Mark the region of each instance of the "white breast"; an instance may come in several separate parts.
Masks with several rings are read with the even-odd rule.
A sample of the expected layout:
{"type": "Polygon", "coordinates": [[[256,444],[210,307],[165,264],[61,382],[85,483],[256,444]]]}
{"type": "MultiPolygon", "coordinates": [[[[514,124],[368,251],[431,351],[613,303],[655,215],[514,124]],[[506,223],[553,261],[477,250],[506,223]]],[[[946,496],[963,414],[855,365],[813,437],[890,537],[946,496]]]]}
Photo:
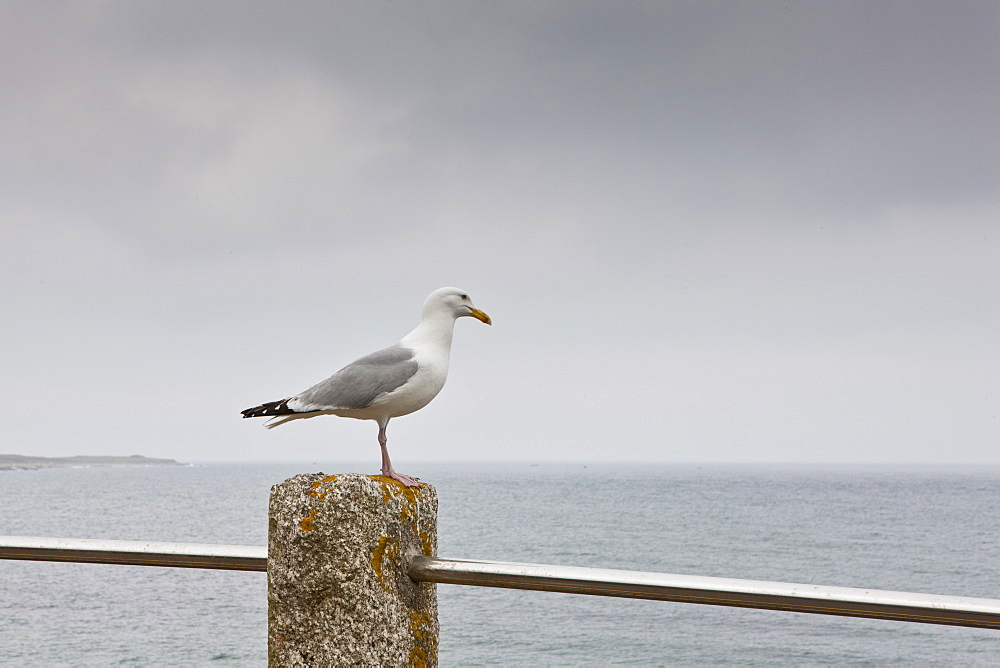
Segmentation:
{"type": "Polygon", "coordinates": [[[369,410],[373,409],[391,418],[406,415],[424,407],[441,391],[447,378],[449,357],[447,348],[435,346],[422,346],[415,350],[414,358],[418,365],[418,370],[411,379],[397,389],[378,398],[374,401],[369,410]]]}

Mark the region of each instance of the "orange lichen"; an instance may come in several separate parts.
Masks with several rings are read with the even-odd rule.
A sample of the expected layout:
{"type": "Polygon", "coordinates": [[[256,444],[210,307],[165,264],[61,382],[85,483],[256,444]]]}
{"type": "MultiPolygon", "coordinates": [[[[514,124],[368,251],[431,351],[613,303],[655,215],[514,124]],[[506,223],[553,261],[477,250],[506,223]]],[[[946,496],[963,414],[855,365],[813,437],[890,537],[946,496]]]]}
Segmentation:
{"type": "Polygon", "coordinates": [[[405,524],[418,521],[418,496],[423,488],[410,488],[395,480],[381,475],[369,476],[381,485],[382,493],[383,504],[400,498],[400,518],[405,524]]]}
{"type": "Polygon", "coordinates": [[[311,514],[300,521],[300,527],[303,532],[311,531],[315,530],[314,521],[316,518],[319,509],[311,509],[311,514]]]}
{"type": "Polygon", "coordinates": [[[321,481],[313,481],[310,485],[313,489],[305,494],[323,501],[327,499],[330,489],[320,492],[317,491],[323,484],[335,481],[338,476],[336,475],[325,476],[321,481]]]}
{"type": "Polygon", "coordinates": [[[332,482],[338,478],[334,475],[329,475],[321,480],[309,483],[309,485],[313,490],[306,492],[306,496],[310,496],[321,501],[326,501],[326,497],[330,493],[329,489],[322,491],[318,491],[320,487],[322,487],[324,482],[332,482]]]}
{"type": "Polygon", "coordinates": [[[409,628],[413,635],[415,643],[408,660],[408,665],[418,668],[428,666],[428,653],[436,659],[437,655],[437,637],[428,631],[433,622],[429,614],[422,611],[414,611],[410,613],[409,628]]]}
{"type": "Polygon", "coordinates": [[[408,661],[408,666],[415,668],[424,668],[428,665],[427,660],[427,652],[422,648],[418,646],[412,649],[408,661]]]}
{"type": "Polygon", "coordinates": [[[421,542],[422,555],[426,556],[434,556],[433,551],[433,546],[431,537],[429,533],[418,529],[417,531],[417,535],[421,542]]]}
{"type": "Polygon", "coordinates": [[[401,495],[412,503],[416,503],[416,496],[420,488],[414,488],[408,487],[396,480],[382,475],[368,476],[381,485],[383,492],[383,502],[387,502],[401,495]]]}
{"type": "Polygon", "coordinates": [[[410,613],[409,627],[414,633],[418,641],[420,641],[426,636],[426,632],[422,628],[431,622],[430,616],[425,612],[417,610],[410,613]]]}
{"type": "Polygon", "coordinates": [[[436,638],[426,631],[431,622],[431,616],[418,610],[414,610],[410,615],[410,629],[413,633],[414,646],[410,653],[408,665],[420,668],[427,665],[427,655],[428,649],[436,658],[437,652],[434,646],[436,638]]]}
{"type": "Polygon", "coordinates": [[[387,588],[386,575],[384,571],[386,559],[393,561],[398,562],[400,558],[400,550],[399,541],[388,536],[383,536],[379,538],[379,543],[373,553],[371,564],[374,571],[380,583],[387,588]]]}

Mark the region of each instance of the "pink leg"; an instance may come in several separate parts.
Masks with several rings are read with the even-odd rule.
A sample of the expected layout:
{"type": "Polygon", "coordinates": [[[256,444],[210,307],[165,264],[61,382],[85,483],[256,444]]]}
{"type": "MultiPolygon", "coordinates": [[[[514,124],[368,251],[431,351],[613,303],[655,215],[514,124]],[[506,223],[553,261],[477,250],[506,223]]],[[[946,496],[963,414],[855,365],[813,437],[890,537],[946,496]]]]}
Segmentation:
{"type": "Polygon", "coordinates": [[[386,424],[380,424],[378,438],[381,450],[381,474],[395,480],[400,482],[407,487],[419,487],[418,478],[408,476],[395,472],[392,466],[387,449],[386,424]]]}

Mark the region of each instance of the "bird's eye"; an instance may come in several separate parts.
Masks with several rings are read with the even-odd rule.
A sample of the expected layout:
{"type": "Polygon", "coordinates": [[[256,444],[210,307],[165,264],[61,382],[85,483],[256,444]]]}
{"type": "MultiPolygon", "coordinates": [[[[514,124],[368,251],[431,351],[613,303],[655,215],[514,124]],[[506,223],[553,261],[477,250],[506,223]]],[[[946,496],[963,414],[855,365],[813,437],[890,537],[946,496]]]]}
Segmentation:
{"type": "Polygon", "coordinates": [[[468,295],[464,294],[463,294],[460,296],[462,300],[468,300],[468,295]]]}

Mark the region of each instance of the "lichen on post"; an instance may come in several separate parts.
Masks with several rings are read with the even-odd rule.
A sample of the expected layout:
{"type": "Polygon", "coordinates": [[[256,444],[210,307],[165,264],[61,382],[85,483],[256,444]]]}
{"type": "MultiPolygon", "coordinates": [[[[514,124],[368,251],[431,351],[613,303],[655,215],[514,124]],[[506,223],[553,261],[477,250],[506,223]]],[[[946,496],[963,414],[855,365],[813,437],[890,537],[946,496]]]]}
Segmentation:
{"type": "Polygon", "coordinates": [[[438,641],[437,602],[435,584],[413,582],[406,573],[406,564],[412,555],[436,555],[437,494],[431,485],[410,489],[387,477],[356,474],[327,475],[321,473],[297,475],[271,488],[268,556],[269,666],[436,666],[438,641]]]}

